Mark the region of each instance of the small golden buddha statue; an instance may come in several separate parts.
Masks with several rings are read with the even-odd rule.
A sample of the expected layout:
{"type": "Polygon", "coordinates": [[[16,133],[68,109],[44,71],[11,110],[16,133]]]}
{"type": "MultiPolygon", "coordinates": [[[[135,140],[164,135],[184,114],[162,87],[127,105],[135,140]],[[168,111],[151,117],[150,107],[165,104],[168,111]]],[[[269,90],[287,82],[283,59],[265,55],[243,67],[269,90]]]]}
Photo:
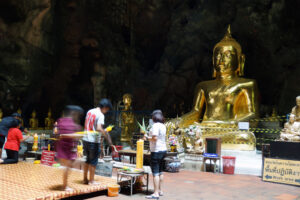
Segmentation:
{"type": "Polygon", "coordinates": [[[258,117],[258,90],[255,80],[243,78],[245,58],[240,45],[231,35],[230,26],[228,26],[227,32],[222,40],[216,44],[213,50],[213,77],[215,79],[198,83],[195,92],[193,108],[190,112],[180,117],[179,120],[175,119],[166,123],[169,132],[176,126],[173,124],[178,123],[179,127],[184,128],[190,125],[195,124],[201,127],[203,137],[218,137],[222,139],[222,149],[249,150],[254,150],[255,148],[256,138],[252,132],[238,130],[237,122],[246,122],[253,118],[258,117]]]}
{"type": "Polygon", "coordinates": [[[54,123],[54,119],[52,117],[52,113],[50,108],[49,107],[48,114],[48,115],[45,119],[45,129],[50,130],[53,128],[54,123]]]}
{"type": "Polygon", "coordinates": [[[293,114],[291,114],[288,122],[284,124],[284,128],[281,133],[280,136],[280,140],[283,141],[300,141],[300,122],[296,122],[296,116],[293,114]]]}
{"type": "MultiPolygon", "coordinates": [[[[18,108],[17,113],[21,115],[22,116],[22,112],[21,108],[18,108]]],[[[24,128],[24,123],[23,118],[21,118],[20,120],[21,122],[21,124],[24,128]]]]}
{"type": "Polygon", "coordinates": [[[36,117],[36,112],[35,109],[32,113],[31,117],[32,115],[32,117],[29,121],[29,125],[31,129],[37,129],[39,124],[38,119],[36,117]]]}
{"type": "Polygon", "coordinates": [[[135,126],[135,117],[133,112],[132,111],[132,106],[131,108],[132,100],[132,95],[130,94],[124,94],[123,96],[123,100],[124,108],[121,113],[120,117],[121,129],[122,129],[121,136],[121,142],[125,142],[130,143],[132,138],[132,134],[134,130],[135,126]]]}
{"type": "Polygon", "coordinates": [[[295,115],[295,120],[296,122],[300,122],[300,96],[297,96],[296,99],[296,106],[292,108],[291,114],[295,115]]]}
{"type": "Polygon", "coordinates": [[[0,123],[2,120],[3,116],[3,112],[1,108],[0,109],[0,123]]]}

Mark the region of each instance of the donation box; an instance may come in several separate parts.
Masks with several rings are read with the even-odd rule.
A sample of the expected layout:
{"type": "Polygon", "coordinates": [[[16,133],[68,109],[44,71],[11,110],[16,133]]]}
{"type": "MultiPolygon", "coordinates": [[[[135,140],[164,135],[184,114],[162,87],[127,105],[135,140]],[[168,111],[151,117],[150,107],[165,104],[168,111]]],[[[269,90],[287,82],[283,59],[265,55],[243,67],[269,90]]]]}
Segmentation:
{"type": "Polygon", "coordinates": [[[41,164],[48,165],[48,166],[52,166],[52,165],[54,162],[55,157],[55,153],[56,152],[52,151],[43,150],[42,153],[41,160],[41,164]]]}

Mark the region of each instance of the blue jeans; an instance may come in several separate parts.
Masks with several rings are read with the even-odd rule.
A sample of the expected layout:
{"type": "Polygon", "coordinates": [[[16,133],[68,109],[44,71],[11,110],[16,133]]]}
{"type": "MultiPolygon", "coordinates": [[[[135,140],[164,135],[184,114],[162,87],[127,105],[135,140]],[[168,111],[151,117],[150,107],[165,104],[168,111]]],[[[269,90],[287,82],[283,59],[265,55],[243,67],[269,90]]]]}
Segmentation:
{"type": "Polygon", "coordinates": [[[158,152],[151,152],[151,162],[150,166],[153,174],[153,176],[157,176],[161,175],[164,167],[163,164],[165,163],[163,162],[166,155],[166,151],[160,151],[158,152]]]}
{"type": "Polygon", "coordinates": [[[98,159],[101,151],[100,147],[100,143],[96,143],[84,141],[83,140],[84,152],[85,153],[87,158],[86,159],[86,163],[94,166],[97,166],[98,162],[98,159]]]}

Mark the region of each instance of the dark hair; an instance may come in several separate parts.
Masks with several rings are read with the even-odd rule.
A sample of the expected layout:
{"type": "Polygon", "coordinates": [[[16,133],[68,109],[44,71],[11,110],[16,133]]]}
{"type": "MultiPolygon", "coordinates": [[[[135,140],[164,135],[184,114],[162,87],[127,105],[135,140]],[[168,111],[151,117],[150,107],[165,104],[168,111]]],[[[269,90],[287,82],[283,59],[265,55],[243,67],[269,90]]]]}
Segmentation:
{"type": "Polygon", "coordinates": [[[15,117],[22,118],[21,114],[17,113],[14,113],[10,116],[15,117]]]}
{"type": "Polygon", "coordinates": [[[84,111],[80,106],[72,105],[67,105],[64,110],[64,112],[63,110],[64,115],[69,115],[73,112],[78,112],[79,114],[83,114],[84,112],[84,111]]]}
{"type": "Polygon", "coordinates": [[[152,114],[152,119],[154,123],[161,122],[159,123],[164,123],[164,118],[162,113],[161,110],[155,110],[152,114]]]}
{"type": "Polygon", "coordinates": [[[12,122],[11,127],[13,128],[17,128],[21,123],[21,121],[17,119],[16,119],[12,122]]]}
{"type": "Polygon", "coordinates": [[[107,108],[112,109],[112,105],[109,99],[105,98],[104,98],[100,100],[98,105],[100,108],[109,107],[107,108]]]}

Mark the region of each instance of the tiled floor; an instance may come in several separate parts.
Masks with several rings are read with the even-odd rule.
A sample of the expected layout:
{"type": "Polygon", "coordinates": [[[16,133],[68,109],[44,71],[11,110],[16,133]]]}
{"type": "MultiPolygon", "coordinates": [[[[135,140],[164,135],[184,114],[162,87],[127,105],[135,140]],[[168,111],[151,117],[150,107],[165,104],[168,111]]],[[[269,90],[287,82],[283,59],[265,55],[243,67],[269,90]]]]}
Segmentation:
{"type": "MultiPolygon", "coordinates": [[[[262,181],[260,177],[247,175],[229,175],[208,173],[189,171],[182,171],[179,173],[165,173],[165,179],[164,188],[165,196],[159,199],[174,200],[245,200],[269,200],[273,199],[278,200],[300,200],[300,187],[271,183],[262,181]]],[[[145,199],[145,194],[138,193],[140,194],[135,194],[131,197],[127,195],[122,194],[118,197],[113,197],[100,196],[88,199],[93,200],[116,199],[120,200],[141,199],[145,199]]],[[[154,187],[153,186],[151,181],[150,188],[154,187]]]]}
{"type": "Polygon", "coordinates": [[[101,182],[102,184],[95,186],[91,186],[83,184],[83,175],[81,171],[77,170],[72,170],[69,176],[69,186],[74,190],[67,192],[61,190],[62,178],[64,170],[60,168],[50,167],[38,164],[29,163],[23,162],[19,162],[18,164],[14,164],[0,165],[0,200],[13,200],[42,199],[58,199],[62,197],[66,197],[80,194],[84,194],[93,192],[106,190],[108,184],[116,184],[116,180],[106,177],[96,176],[95,179],[97,182],[101,182]]]}

